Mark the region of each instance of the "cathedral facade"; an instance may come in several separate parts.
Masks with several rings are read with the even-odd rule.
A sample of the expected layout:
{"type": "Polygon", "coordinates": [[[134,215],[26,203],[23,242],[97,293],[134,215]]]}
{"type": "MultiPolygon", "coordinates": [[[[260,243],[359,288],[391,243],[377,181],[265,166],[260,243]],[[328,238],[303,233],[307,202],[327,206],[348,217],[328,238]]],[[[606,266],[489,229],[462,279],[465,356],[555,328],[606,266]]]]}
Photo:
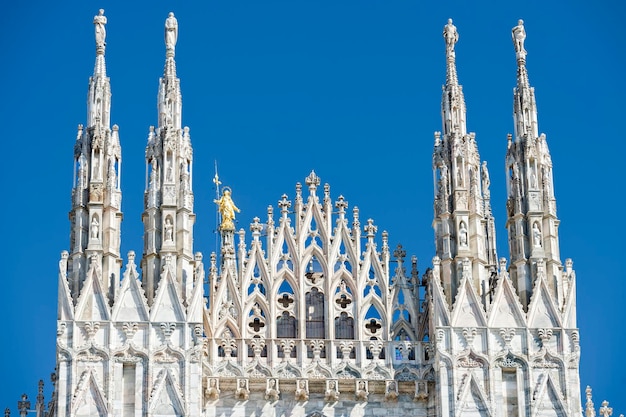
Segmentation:
{"type": "Polygon", "coordinates": [[[442,132],[435,132],[433,158],[435,255],[426,273],[418,274],[416,257],[408,258],[401,246],[390,248],[386,232],[379,233],[375,221],[361,218],[359,210],[340,196],[335,197],[314,171],[261,217],[255,217],[248,231],[236,229],[233,221],[238,210],[226,186],[216,201],[220,216],[220,252],[205,257],[194,249],[193,153],[189,129],[182,124],[182,97],[175,59],[179,23],[171,12],[165,23],[165,64],[158,91],[158,123],[149,129],[146,151],[146,185],[143,216],[144,253],[121,255],[121,144],[117,125],[110,125],[111,88],[105,65],[106,18],[102,10],[95,18],[96,63],[89,81],[87,123],[79,126],[74,150],[75,174],[70,215],[71,239],[59,262],[57,357],[54,394],[46,416],[112,416],[483,416],[524,417],[573,416],[581,414],[579,371],[579,335],[576,323],[576,279],[570,258],[561,262],[552,164],[545,135],[539,133],[535,97],[526,70],[525,31],[521,20],[512,32],[517,68],[517,85],[514,91],[514,134],[509,136],[507,154],[507,229],[510,259],[498,258],[487,163],[481,160],[475,134],[467,131],[465,103],[455,64],[456,28],[450,19],[443,31],[446,49],[446,80],[442,97],[442,132]]]}

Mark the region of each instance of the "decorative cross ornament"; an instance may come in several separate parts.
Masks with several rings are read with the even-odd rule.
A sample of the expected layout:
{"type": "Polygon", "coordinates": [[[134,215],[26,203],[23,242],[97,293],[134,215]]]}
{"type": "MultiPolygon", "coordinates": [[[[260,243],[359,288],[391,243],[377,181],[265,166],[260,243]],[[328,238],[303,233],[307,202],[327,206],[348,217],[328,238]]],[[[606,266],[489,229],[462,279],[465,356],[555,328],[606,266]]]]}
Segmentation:
{"type": "Polygon", "coordinates": [[[611,416],[613,411],[612,407],[608,407],[609,403],[608,401],[604,400],[602,403],[602,405],[599,410],[599,414],[604,417],[609,417],[611,416]]]}
{"type": "Polygon", "coordinates": [[[381,328],[382,326],[378,323],[377,323],[375,319],[371,319],[369,323],[364,326],[373,334],[377,332],[377,330],[381,328]]]}
{"type": "Polygon", "coordinates": [[[351,301],[345,294],[341,294],[340,299],[339,297],[336,301],[336,303],[340,305],[342,309],[345,309],[348,305],[352,303],[352,299],[351,301]]]}
{"type": "Polygon", "coordinates": [[[249,327],[253,328],[254,331],[258,333],[261,328],[265,327],[265,323],[261,322],[259,318],[256,318],[252,321],[254,322],[249,323],[249,327]]]}
{"type": "Polygon", "coordinates": [[[290,304],[294,302],[294,300],[286,294],[282,294],[284,295],[276,301],[278,301],[278,303],[282,304],[282,307],[286,309],[287,308],[288,308],[290,304]]]}

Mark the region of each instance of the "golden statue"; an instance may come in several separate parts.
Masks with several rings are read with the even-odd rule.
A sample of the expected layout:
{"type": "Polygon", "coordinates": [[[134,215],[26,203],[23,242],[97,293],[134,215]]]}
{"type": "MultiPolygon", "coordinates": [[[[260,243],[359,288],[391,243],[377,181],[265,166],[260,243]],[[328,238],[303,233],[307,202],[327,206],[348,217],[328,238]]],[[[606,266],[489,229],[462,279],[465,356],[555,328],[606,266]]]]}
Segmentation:
{"type": "Polygon", "coordinates": [[[221,230],[233,230],[235,229],[233,221],[235,218],[235,211],[239,213],[240,209],[236,207],[234,203],[231,198],[231,190],[226,189],[219,200],[214,200],[215,203],[218,204],[218,209],[221,215],[221,219],[222,219],[220,227],[221,230]]]}

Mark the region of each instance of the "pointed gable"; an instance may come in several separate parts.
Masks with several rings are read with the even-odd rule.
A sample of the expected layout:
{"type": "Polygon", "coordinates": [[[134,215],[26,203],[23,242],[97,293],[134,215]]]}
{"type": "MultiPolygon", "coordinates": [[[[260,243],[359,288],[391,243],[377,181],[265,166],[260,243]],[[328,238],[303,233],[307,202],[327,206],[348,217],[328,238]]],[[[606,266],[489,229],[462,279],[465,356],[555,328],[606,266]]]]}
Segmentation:
{"type": "Polygon", "coordinates": [[[550,375],[548,374],[544,384],[539,387],[539,392],[532,415],[536,417],[565,417],[567,414],[560,395],[550,375]]]}
{"type": "Polygon", "coordinates": [[[487,407],[488,402],[482,390],[476,381],[473,375],[469,374],[465,376],[466,380],[465,384],[461,387],[461,391],[459,396],[460,400],[457,406],[459,413],[458,415],[464,417],[490,417],[491,413],[488,406],[487,407]]]}
{"type": "Polygon", "coordinates": [[[60,271],[58,281],[58,320],[74,320],[74,307],[66,275],[60,271]]]}
{"type": "Polygon", "coordinates": [[[162,417],[181,416],[185,415],[183,406],[184,402],[181,394],[178,389],[175,379],[171,374],[171,370],[163,370],[158,376],[154,386],[149,405],[151,411],[150,415],[154,417],[162,417]]]}
{"type": "Polygon", "coordinates": [[[104,321],[109,320],[110,314],[106,298],[102,291],[102,287],[100,282],[101,276],[101,272],[100,268],[96,266],[96,261],[92,259],[83,288],[80,294],[76,310],[76,320],[85,321],[104,321]]]}
{"type": "Polygon", "coordinates": [[[563,319],[562,324],[564,328],[569,328],[573,329],[577,327],[577,322],[576,317],[577,313],[576,304],[576,282],[575,277],[571,277],[568,292],[566,295],[565,302],[563,310],[563,319]]]}
{"type": "Polygon", "coordinates": [[[157,290],[155,299],[150,316],[150,320],[154,322],[180,322],[185,321],[185,317],[184,308],[182,304],[170,269],[166,269],[163,273],[157,290]]]}
{"type": "Polygon", "coordinates": [[[485,314],[482,308],[481,303],[473,287],[467,278],[463,278],[457,294],[456,301],[453,308],[452,317],[452,326],[459,327],[482,327],[486,326],[486,321],[485,314]]]}
{"type": "Polygon", "coordinates": [[[449,307],[439,281],[439,278],[432,274],[431,283],[430,287],[432,295],[432,312],[435,327],[445,327],[450,326],[450,316],[449,307]]]}
{"type": "Polygon", "coordinates": [[[532,328],[541,328],[560,327],[560,314],[553,301],[544,279],[537,279],[529,307],[528,318],[528,325],[532,328]]]}
{"type": "Polygon", "coordinates": [[[490,307],[488,315],[489,317],[489,326],[503,328],[526,327],[525,315],[518,297],[509,279],[505,277],[501,277],[496,288],[494,299],[490,307]]]}
{"type": "Polygon", "coordinates": [[[99,416],[103,417],[108,415],[107,412],[105,398],[100,389],[96,381],[94,373],[91,371],[85,371],[81,380],[82,381],[77,388],[72,406],[75,411],[74,415],[77,417],[88,417],[99,416]]]}
{"type": "Polygon", "coordinates": [[[198,281],[192,291],[191,300],[187,309],[187,321],[194,323],[198,323],[202,322],[204,307],[204,290],[201,281],[198,281]]]}
{"type": "Polygon", "coordinates": [[[121,289],[115,302],[113,307],[112,318],[113,321],[147,321],[149,316],[147,303],[144,294],[144,292],[139,283],[134,263],[130,260],[121,283],[121,289]]]}

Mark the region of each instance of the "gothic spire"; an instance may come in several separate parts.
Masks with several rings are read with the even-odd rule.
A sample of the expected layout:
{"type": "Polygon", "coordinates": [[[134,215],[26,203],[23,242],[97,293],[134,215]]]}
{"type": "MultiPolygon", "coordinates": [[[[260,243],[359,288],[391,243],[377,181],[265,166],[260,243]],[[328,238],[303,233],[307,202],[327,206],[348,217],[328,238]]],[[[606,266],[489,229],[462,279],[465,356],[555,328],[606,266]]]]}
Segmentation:
{"type": "Polygon", "coordinates": [[[433,155],[433,167],[435,178],[435,219],[433,225],[435,229],[437,246],[437,256],[441,259],[442,281],[449,305],[455,299],[463,273],[463,265],[471,265],[472,274],[471,281],[485,304],[487,300],[487,280],[496,264],[495,245],[495,229],[489,201],[489,178],[485,163],[481,164],[474,132],[467,134],[466,121],[466,112],[462,86],[459,85],[455,63],[455,45],[460,37],[450,18],[442,31],[446,46],[446,83],[443,88],[442,101],[442,117],[443,133],[435,132],[435,147],[433,155]]]}
{"type": "Polygon", "coordinates": [[[507,205],[507,227],[509,234],[509,245],[511,260],[510,275],[519,293],[523,307],[527,307],[539,274],[538,272],[544,262],[547,268],[548,283],[557,304],[561,306],[564,301],[565,289],[561,281],[562,267],[559,254],[558,227],[559,222],[556,216],[556,204],[552,181],[552,164],[545,134],[539,134],[537,118],[537,108],[534,88],[530,86],[526,66],[526,51],[524,45],[526,34],[522,19],[512,30],[512,38],[516,54],[517,68],[517,84],[514,90],[514,137],[509,135],[506,161],[508,198],[507,205]]]}
{"type": "Polygon", "coordinates": [[[90,84],[88,102],[88,118],[87,127],[92,127],[97,125],[101,127],[108,127],[110,123],[110,86],[108,77],[106,75],[105,50],[106,27],[107,19],[104,15],[104,10],[100,9],[98,14],[94,18],[93,22],[95,31],[96,56],[93,75],[90,79],[90,84]]]}
{"type": "Polygon", "coordinates": [[[117,125],[110,126],[111,96],[110,81],[106,74],[105,58],[106,18],[102,8],[93,20],[95,32],[96,54],[94,72],[89,81],[87,105],[87,126],[79,125],[75,148],[75,176],[70,219],[72,223],[70,257],[67,274],[72,295],[76,303],[80,288],[85,280],[87,269],[87,259],[95,255],[102,263],[101,287],[108,292],[109,302],[113,300],[119,276],[121,264],[119,253],[120,244],[121,206],[120,174],[121,164],[121,150],[117,125]]]}
{"type": "Polygon", "coordinates": [[[516,25],[512,30],[512,35],[514,47],[516,52],[516,56],[518,68],[517,74],[518,82],[518,88],[523,87],[528,87],[529,85],[528,77],[527,72],[525,66],[526,60],[526,56],[527,52],[524,48],[524,43],[526,36],[526,34],[523,23],[523,20],[519,19],[517,27],[516,25]]]}
{"type": "Polygon", "coordinates": [[[171,125],[175,129],[181,129],[181,124],[182,100],[180,89],[180,81],[176,76],[175,49],[178,37],[178,22],[174,15],[174,13],[170,12],[165,22],[165,35],[166,57],[163,76],[160,81],[159,98],[159,126],[164,126],[171,125]]]}
{"type": "Polygon", "coordinates": [[[465,120],[466,116],[465,102],[462,90],[462,86],[459,86],[455,59],[456,55],[454,49],[459,37],[456,27],[452,24],[452,19],[448,19],[448,23],[444,26],[443,35],[446,45],[446,83],[443,89],[442,105],[443,125],[443,131],[444,135],[454,133],[464,135],[467,133],[465,120]]]}
{"type": "Polygon", "coordinates": [[[177,276],[184,277],[177,282],[184,300],[190,297],[194,284],[194,257],[192,251],[194,215],[193,211],[192,172],[192,150],[188,126],[182,129],[182,98],[179,79],[177,78],[174,58],[178,32],[178,23],[173,13],[170,13],[164,24],[166,53],[164,73],[159,81],[158,104],[158,126],[150,128],[146,153],[147,170],[144,221],[144,256],[142,262],[144,277],[143,283],[149,304],[152,302],[160,276],[161,261],[167,258],[176,266],[177,276]]]}

